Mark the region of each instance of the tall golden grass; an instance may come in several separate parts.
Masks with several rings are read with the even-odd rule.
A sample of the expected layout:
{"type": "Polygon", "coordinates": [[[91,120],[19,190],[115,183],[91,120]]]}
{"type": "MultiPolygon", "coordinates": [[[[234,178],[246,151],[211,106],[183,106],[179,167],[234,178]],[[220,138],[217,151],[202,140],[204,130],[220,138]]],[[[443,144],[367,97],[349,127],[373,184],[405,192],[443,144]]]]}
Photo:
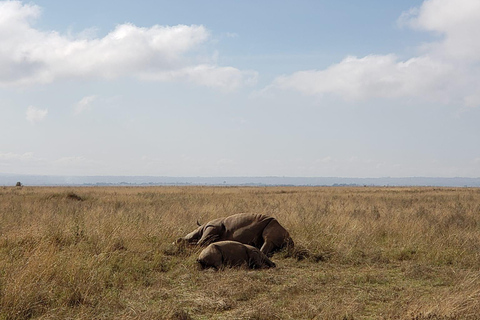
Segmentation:
{"type": "Polygon", "coordinates": [[[260,187],[86,187],[82,188],[0,187],[0,319],[330,319],[480,319],[480,190],[463,188],[372,188],[260,187]],[[195,228],[196,220],[204,221],[240,212],[257,212],[272,215],[291,233],[296,245],[294,252],[278,252],[272,259],[277,265],[276,269],[255,271],[240,269],[229,269],[219,272],[197,270],[195,261],[199,252],[198,248],[172,246],[172,242],[195,228]]]}

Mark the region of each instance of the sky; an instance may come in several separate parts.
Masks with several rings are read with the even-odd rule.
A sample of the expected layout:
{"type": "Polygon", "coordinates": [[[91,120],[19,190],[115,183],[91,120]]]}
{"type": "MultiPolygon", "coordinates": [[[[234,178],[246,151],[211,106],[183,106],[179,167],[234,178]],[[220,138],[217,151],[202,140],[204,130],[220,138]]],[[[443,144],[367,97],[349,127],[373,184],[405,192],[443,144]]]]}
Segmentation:
{"type": "Polygon", "coordinates": [[[480,177],[480,0],[330,1],[326,0],[272,1],[195,0],[167,1],[148,0],[130,1],[85,0],[81,1],[36,0],[30,1],[0,1],[0,174],[79,175],[213,176],[371,177],[480,177]]]}

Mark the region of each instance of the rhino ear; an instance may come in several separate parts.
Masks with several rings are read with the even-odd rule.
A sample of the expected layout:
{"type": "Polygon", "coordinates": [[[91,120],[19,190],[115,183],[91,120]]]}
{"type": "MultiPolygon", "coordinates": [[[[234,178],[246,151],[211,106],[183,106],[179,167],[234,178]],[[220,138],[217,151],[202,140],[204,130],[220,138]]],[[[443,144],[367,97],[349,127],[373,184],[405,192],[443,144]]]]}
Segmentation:
{"type": "Polygon", "coordinates": [[[197,219],[196,223],[198,226],[202,226],[201,225],[197,219]]]}

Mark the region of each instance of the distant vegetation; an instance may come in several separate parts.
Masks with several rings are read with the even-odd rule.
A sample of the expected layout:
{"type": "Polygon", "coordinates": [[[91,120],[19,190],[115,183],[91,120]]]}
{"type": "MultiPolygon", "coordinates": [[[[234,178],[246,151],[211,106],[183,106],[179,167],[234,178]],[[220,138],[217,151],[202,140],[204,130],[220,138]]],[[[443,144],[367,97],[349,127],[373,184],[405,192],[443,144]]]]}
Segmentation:
{"type": "Polygon", "coordinates": [[[452,188],[393,188],[249,187],[86,187],[82,188],[40,187],[2,187],[0,194],[0,319],[323,319],[477,319],[480,309],[480,189],[452,188]],[[273,215],[288,229],[296,244],[296,251],[276,253],[272,258],[278,268],[266,270],[227,269],[219,272],[198,270],[195,261],[201,249],[173,246],[171,242],[195,228],[197,218],[200,222],[239,212],[258,212],[273,215]]]}
{"type": "Polygon", "coordinates": [[[37,175],[26,175],[0,174],[0,185],[9,186],[14,185],[16,181],[22,181],[25,185],[34,186],[420,186],[453,187],[480,187],[480,178],[471,178],[459,177],[453,178],[431,177],[415,177],[393,178],[388,177],[378,178],[351,178],[329,177],[283,177],[277,176],[255,177],[185,177],[151,176],[59,176],[37,175]]]}

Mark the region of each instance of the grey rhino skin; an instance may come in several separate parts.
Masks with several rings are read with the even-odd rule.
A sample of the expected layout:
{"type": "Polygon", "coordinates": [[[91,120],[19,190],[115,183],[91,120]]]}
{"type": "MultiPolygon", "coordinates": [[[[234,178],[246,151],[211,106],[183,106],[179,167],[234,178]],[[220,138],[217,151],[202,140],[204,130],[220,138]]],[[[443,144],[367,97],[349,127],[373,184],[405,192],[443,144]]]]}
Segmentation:
{"type": "Polygon", "coordinates": [[[255,269],[272,268],[277,266],[268,257],[257,248],[235,241],[222,241],[213,243],[208,246],[201,252],[197,261],[200,265],[202,269],[210,268],[219,269],[223,267],[228,267],[247,266],[248,268],[255,269]]]}
{"type": "Polygon", "coordinates": [[[211,243],[226,240],[231,240],[250,245],[260,249],[265,255],[270,256],[275,252],[287,246],[293,247],[294,243],[286,229],[282,227],[275,218],[260,214],[246,213],[239,213],[227,217],[215,219],[203,225],[199,224],[198,228],[184,237],[177,240],[177,243],[184,242],[205,246],[211,243]]]}

